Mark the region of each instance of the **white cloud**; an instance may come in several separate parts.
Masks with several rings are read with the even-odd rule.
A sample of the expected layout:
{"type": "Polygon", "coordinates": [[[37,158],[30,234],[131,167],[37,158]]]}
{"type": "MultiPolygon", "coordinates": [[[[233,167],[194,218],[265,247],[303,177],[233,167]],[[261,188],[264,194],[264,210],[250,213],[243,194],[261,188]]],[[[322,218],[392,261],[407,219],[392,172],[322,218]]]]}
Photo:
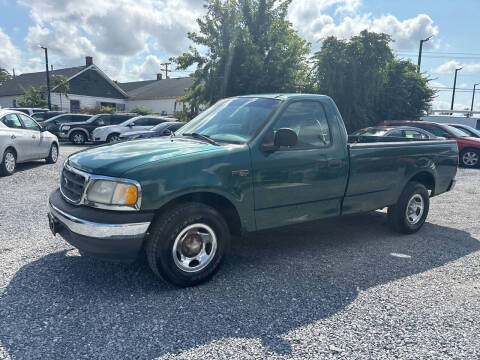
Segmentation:
{"type": "Polygon", "coordinates": [[[20,60],[20,52],[12,43],[8,35],[4,33],[0,27],[0,67],[5,68],[10,72],[12,68],[18,64],[20,60]]]}
{"type": "Polygon", "coordinates": [[[154,55],[148,55],[143,63],[139,65],[134,65],[131,72],[133,76],[137,79],[144,80],[151,80],[156,79],[156,74],[160,73],[162,61],[158,57],[154,55]]]}
{"type": "Polygon", "coordinates": [[[474,63],[462,64],[459,62],[455,60],[451,60],[449,61],[444,63],[439,66],[434,70],[436,73],[445,74],[449,74],[455,72],[455,69],[462,67],[461,73],[471,73],[480,72],[480,63],[474,63]]]}
{"type": "MultiPolygon", "coordinates": [[[[365,29],[377,32],[383,32],[391,35],[395,41],[392,45],[393,48],[399,50],[406,50],[418,47],[418,41],[432,35],[438,35],[438,27],[434,25],[433,21],[427,14],[418,14],[417,16],[401,21],[391,14],[375,17],[369,13],[359,13],[360,1],[344,0],[294,0],[289,13],[289,18],[292,22],[295,28],[299,30],[300,34],[313,43],[316,50],[320,46],[317,42],[328,36],[332,35],[342,39],[347,39],[365,29]],[[337,9],[336,13],[348,9],[349,15],[342,18],[341,22],[335,22],[334,18],[324,13],[326,9],[333,6],[337,9]]],[[[425,45],[431,46],[435,44],[433,40],[425,45]]]]}
{"type": "MultiPolygon", "coordinates": [[[[450,110],[451,104],[451,102],[439,100],[436,100],[432,101],[432,109],[435,110],[450,110]]],[[[470,110],[470,105],[468,105],[464,103],[455,103],[454,106],[454,110],[470,110]]]]}

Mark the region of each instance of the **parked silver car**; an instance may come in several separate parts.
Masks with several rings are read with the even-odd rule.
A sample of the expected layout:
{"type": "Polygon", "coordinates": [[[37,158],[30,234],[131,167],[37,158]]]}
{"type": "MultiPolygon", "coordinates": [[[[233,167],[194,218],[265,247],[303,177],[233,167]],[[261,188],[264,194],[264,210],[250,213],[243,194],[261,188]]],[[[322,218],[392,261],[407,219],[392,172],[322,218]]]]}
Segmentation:
{"type": "Polygon", "coordinates": [[[10,175],[14,173],[17,163],[40,159],[46,159],[47,163],[54,163],[57,161],[59,152],[59,145],[57,137],[49,132],[43,130],[39,124],[29,116],[19,111],[7,110],[0,109],[0,175],[10,175]]]}
{"type": "Polygon", "coordinates": [[[177,120],[172,118],[158,116],[152,115],[146,115],[144,116],[140,116],[134,117],[117,125],[112,125],[99,127],[94,130],[93,131],[92,137],[95,143],[110,142],[115,142],[119,140],[121,134],[126,132],[142,130],[146,130],[150,129],[159,124],[164,122],[177,120]]]}

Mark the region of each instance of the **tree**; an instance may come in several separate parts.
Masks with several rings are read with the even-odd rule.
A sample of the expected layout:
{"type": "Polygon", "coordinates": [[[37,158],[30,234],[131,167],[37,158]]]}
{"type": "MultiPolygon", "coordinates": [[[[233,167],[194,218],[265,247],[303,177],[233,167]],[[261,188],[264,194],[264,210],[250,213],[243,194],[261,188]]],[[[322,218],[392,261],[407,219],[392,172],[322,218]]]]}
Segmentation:
{"type": "Polygon", "coordinates": [[[9,72],[5,69],[4,68],[0,68],[0,84],[1,84],[11,79],[12,77],[9,72]]]}
{"type": "Polygon", "coordinates": [[[52,92],[58,93],[60,97],[60,109],[63,109],[62,99],[62,95],[64,95],[68,100],[68,93],[70,89],[68,80],[65,76],[61,75],[57,75],[52,77],[52,83],[53,87],[52,92]]]}
{"type": "Polygon", "coordinates": [[[47,106],[47,88],[44,84],[38,88],[38,89],[32,86],[28,89],[24,89],[24,95],[19,96],[17,99],[17,106],[24,107],[37,107],[42,108],[47,106]]]}
{"type": "Polygon", "coordinates": [[[199,33],[189,33],[187,37],[197,45],[206,48],[207,52],[204,56],[195,48],[191,46],[190,51],[172,60],[176,62],[178,69],[186,69],[196,64],[196,69],[193,75],[193,85],[182,100],[188,103],[193,111],[197,111],[200,104],[209,105],[224,97],[254,93],[277,92],[297,92],[304,86],[307,67],[306,57],[310,50],[310,44],[299,37],[286,17],[290,0],[209,0],[205,6],[207,11],[205,17],[197,20],[200,29],[199,33]]]}
{"type": "Polygon", "coordinates": [[[382,90],[380,97],[379,114],[382,120],[411,119],[418,119],[423,113],[427,111],[435,95],[435,91],[428,87],[428,79],[417,72],[417,67],[409,61],[396,59],[387,64],[385,71],[386,78],[382,90]]]}
{"type": "Polygon", "coordinates": [[[422,111],[427,109],[434,95],[427,85],[428,80],[420,74],[412,74],[412,62],[396,60],[388,43],[392,41],[389,35],[369,32],[365,30],[357,36],[352,37],[349,41],[339,40],[334,37],[328,37],[323,42],[321,50],[314,55],[314,71],[312,87],[316,92],[328,95],[334,99],[341,113],[349,132],[368,126],[376,125],[379,121],[391,119],[418,118],[422,111]]]}

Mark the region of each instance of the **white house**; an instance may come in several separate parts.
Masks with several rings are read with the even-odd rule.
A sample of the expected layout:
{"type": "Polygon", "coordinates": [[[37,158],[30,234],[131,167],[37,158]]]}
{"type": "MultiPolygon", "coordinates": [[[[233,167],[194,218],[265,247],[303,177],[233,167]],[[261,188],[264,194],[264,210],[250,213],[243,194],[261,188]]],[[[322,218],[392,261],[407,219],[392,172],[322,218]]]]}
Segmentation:
{"type": "MultiPolygon", "coordinates": [[[[66,96],[56,92],[53,86],[51,92],[51,103],[62,110],[75,113],[82,108],[92,108],[98,106],[107,106],[112,107],[119,111],[129,110],[137,106],[145,107],[154,113],[171,114],[183,108],[183,104],[178,104],[177,99],[185,94],[185,90],[191,86],[193,81],[189,78],[163,79],[159,73],[156,80],[152,80],[121,83],[113,81],[100,69],[93,62],[92,57],[87,56],[85,65],[83,66],[54,70],[50,72],[50,79],[58,75],[64,76],[68,79],[70,90],[66,96]]],[[[41,72],[22,74],[0,85],[0,107],[15,107],[17,99],[24,91],[32,86],[36,88],[46,84],[46,72],[41,72]]]]}

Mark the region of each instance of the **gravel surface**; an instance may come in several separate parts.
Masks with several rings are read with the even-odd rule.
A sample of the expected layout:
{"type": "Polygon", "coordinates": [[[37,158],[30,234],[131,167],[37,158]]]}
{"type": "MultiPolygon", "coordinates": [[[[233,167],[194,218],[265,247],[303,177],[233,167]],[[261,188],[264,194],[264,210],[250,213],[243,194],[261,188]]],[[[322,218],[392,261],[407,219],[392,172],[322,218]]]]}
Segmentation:
{"type": "Polygon", "coordinates": [[[385,226],[385,213],[379,212],[262,233],[234,240],[231,252],[219,273],[208,284],[188,289],[173,289],[156,280],[146,265],[107,263],[83,257],[59,237],[52,237],[47,224],[47,196],[57,186],[60,169],[66,154],[79,149],[72,146],[62,146],[62,157],[56,165],[45,165],[42,161],[21,165],[17,173],[10,177],[0,178],[0,352],[0,358],[23,359],[121,359],[177,358],[182,359],[313,358],[370,359],[374,358],[429,359],[478,359],[480,355],[480,233],[479,216],[480,170],[460,170],[455,191],[432,199],[428,222],[419,233],[408,236],[395,235],[385,226]]]}

